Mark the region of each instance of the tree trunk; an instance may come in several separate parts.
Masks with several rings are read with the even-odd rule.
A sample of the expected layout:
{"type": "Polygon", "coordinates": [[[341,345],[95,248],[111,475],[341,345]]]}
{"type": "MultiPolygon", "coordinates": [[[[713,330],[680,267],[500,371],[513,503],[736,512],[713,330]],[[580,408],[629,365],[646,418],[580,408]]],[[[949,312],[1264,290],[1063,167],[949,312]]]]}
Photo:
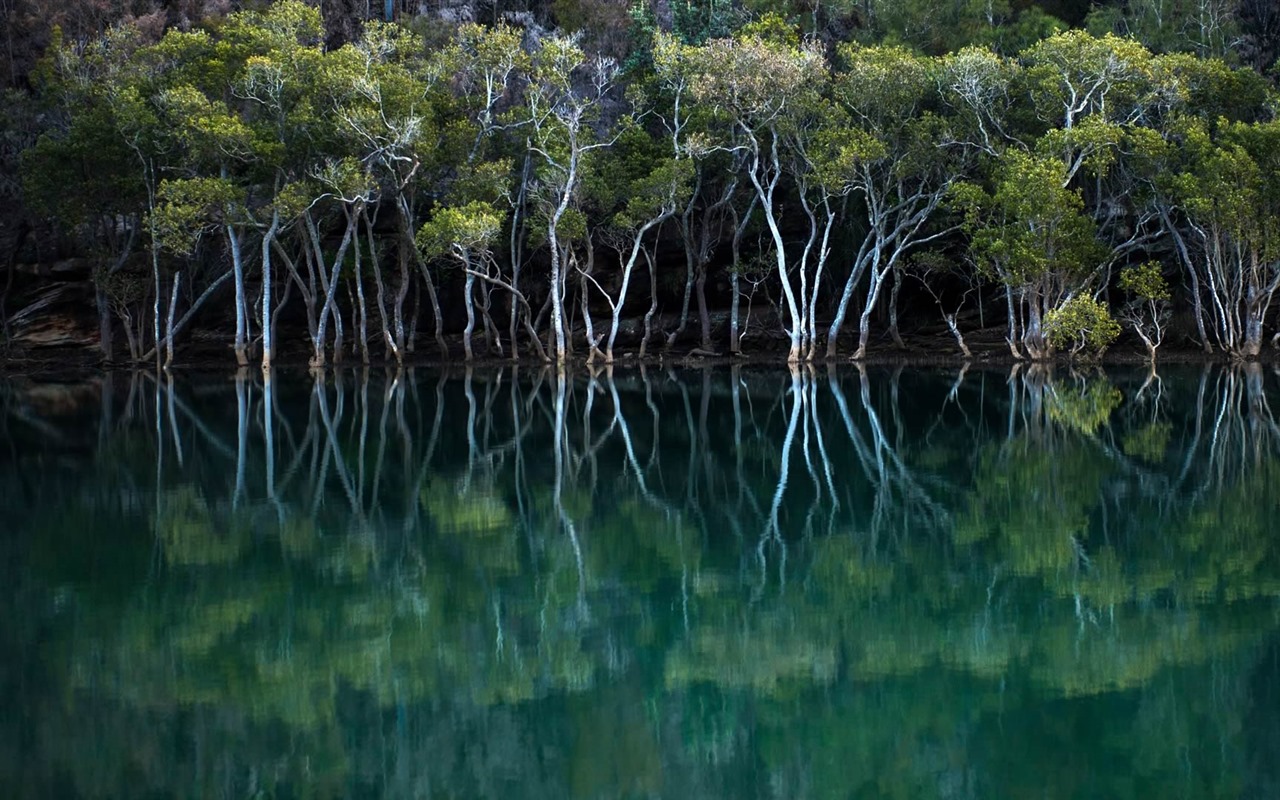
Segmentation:
{"type": "Polygon", "coordinates": [[[1028,315],[1026,328],[1023,334],[1023,342],[1024,348],[1032,360],[1040,361],[1046,360],[1052,356],[1052,349],[1044,337],[1042,318],[1041,298],[1037,295],[1030,298],[1028,304],[1028,315]]]}
{"type": "Polygon", "coordinates": [[[650,305],[644,317],[642,336],[638,352],[639,358],[643,359],[646,355],[648,343],[652,335],[652,322],[657,310],[658,298],[658,284],[655,265],[653,256],[646,250],[645,255],[650,281],[650,305]]]}
{"type": "MultiPolygon", "coordinates": [[[[152,337],[155,350],[155,366],[158,371],[161,366],[161,331],[160,313],[162,300],[161,293],[161,277],[159,261],[159,247],[157,242],[154,217],[155,211],[155,191],[152,185],[152,181],[148,180],[148,201],[150,237],[150,251],[153,282],[152,323],[152,337]]],[[[154,166],[151,173],[154,178],[154,166]]]]}
{"type": "Polygon", "coordinates": [[[273,240],[272,251],[284,261],[290,278],[303,296],[307,320],[308,338],[315,338],[318,323],[316,313],[316,270],[311,250],[304,241],[302,245],[302,256],[306,263],[308,272],[307,278],[305,282],[297,269],[296,260],[290,257],[277,240],[273,240]]]}
{"type": "Polygon", "coordinates": [[[879,294],[883,286],[886,271],[894,269],[890,266],[883,269],[873,270],[871,274],[871,283],[862,313],[859,320],[859,343],[854,355],[854,360],[864,360],[869,339],[869,331],[870,317],[875,308],[879,294]]]}
{"type": "Polygon", "coordinates": [[[687,327],[689,312],[690,300],[695,280],[695,272],[693,263],[694,255],[690,252],[686,253],[686,273],[682,296],[680,316],[676,329],[667,335],[665,342],[666,349],[671,349],[687,327]]]}
{"type": "Polygon", "coordinates": [[[246,327],[244,270],[240,240],[234,226],[227,225],[226,230],[228,237],[232,259],[235,293],[236,328],[233,347],[238,366],[247,366],[248,362],[246,346],[246,327]]]}
{"type": "Polygon", "coordinates": [[[463,261],[466,272],[464,282],[464,305],[466,313],[466,325],[463,332],[464,359],[469,362],[473,360],[472,338],[475,324],[475,315],[473,297],[474,282],[475,278],[471,271],[471,267],[469,255],[464,254],[463,261]]]}
{"type": "MultiPolygon", "coordinates": [[[[336,364],[340,363],[344,357],[345,329],[340,302],[335,298],[332,310],[333,326],[332,351],[332,361],[336,364]]],[[[352,315],[353,327],[356,319],[356,305],[350,280],[343,282],[347,292],[352,315]]]]}
{"type": "Polygon", "coordinates": [[[740,354],[741,350],[739,331],[740,297],[739,275],[735,265],[730,277],[731,301],[729,319],[729,352],[734,355],[740,354]]]}
{"type": "Polygon", "coordinates": [[[416,346],[416,340],[420,315],[421,301],[421,288],[415,283],[414,299],[405,340],[405,352],[410,353],[415,352],[416,346]]]}
{"type": "Polygon", "coordinates": [[[1261,353],[1263,341],[1263,323],[1261,309],[1257,307],[1256,301],[1250,301],[1247,305],[1244,335],[1240,353],[1242,357],[1250,359],[1255,358],[1261,353]]]}
{"type": "Polygon", "coordinates": [[[731,299],[729,327],[729,353],[738,355],[741,351],[739,327],[740,327],[740,311],[741,293],[740,289],[741,253],[741,241],[754,210],[757,199],[753,198],[746,212],[739,219],[735,210],[730,205],[730,211],[734,217],[734,230],[731,245],[731,269],[730,273],[731,299]]]}
{"type": "Polygon", "coordinates": [[[598,351],[597,347],[598,341],[595,335],[594,324],[589,305],[589,288],[587,275],[585,273],[580,276],[579,284],[580,298],[580,306],[584,321],[584,339],[586,344],[588,364],[594,364],[598,351]]]}
{"type": "Polygon", "coordinates": [[[265,372],[270,370],[274,355],[274,316],[272,312],[272,284],[273,276],[271,260],[272,249],[275,244],[274,240],[280,224],[279,209],[273,210],[271,223],[264,236],[262,246],[262,264],[263,274],[262,297],[262,335],[263,339],[262,368],[265,372]]]}
{"type": "Polygon", "coordinates": [[[695,283],[695,291],[697,300],[700,323],[702,349],[709,351],[714,350],[711,338],[711,326],[705,288],[707,277],[705,265],[702,265],[697,272],[695,283]]]}
{"type": "MultiPolygon", "coordinates": [[[[314,368],[323,368],[326,362],[325,345],[329,319],[333,317],[337,336],[340,342],[341,334],[341,320],[336,307],[336,297],[341,265],[351,241],[352,225],[348,222],[343,239],[335,256],[332,269],[326,274],[325,266],[319,232],[308,213],[304,218],[318,268],[325,295],[325,299],[319,313],[317,328],[312,342],[313,350],[310,366],[314,368]]],[[[335,362],[340,358],[340,346],[334,349],[335,362]]]]}
{"type": "Polygon", "coordinates": [[[356,229],[352,238],[352,244],[354,259],[354,278],[356,289],[357,308],[353,308],[354,326],[357,337],[356,345],[363,364],[367,366],[370,362],[368,347],[367,320],[367,306],[364,289],[363,278],[362,251],[358,228],[361,213],[357,212],[356,217],[349,222],[356,229]]]}
{"type": "Polygon", "coordinates": [[[1173,222],[1168,209],[1162,206],[1160,210],[1161,219],[1165,229],[1173,239],[1180,260],[1190,279],[1193,308],[1200,345],[1206,354],[1212,353],[1213,349],[1205,327],[1199,276],[1184,238],[1181,232],[1173,222]]]}
{"type": "Polygon", "coordinates": [[[425,262],[419,261],[420,274],[423,278],[423,282],[427,290],[428,299],[433,315],[433,337],[437,345],[441,357],[448,357],[448,349],[443,336],[443,322],[438,295],[428,267],[425,262]]]}
{"type": "Polygon", "coordinates": [[[945,321],[963,355],[967,359],[972,358],[972,354],[964,339],[963,335],[958,326],[956,320],[956,314],[944,315],[945,321]]]}
{"type": "Polygon", "coordinates": [[[407,258],[402,256],[398,259],[399,273],[399,281],[393,306],[394,339],[396,344],[395,357],[398,364],[403,364],[403,352],[406,348],[406,333],[404,321],[404,308],[408,295],[411,280],[407,258]]]}
{"type": "Polygon", "coordinates": [[[778,135],[771,131],[770,164],[768,168],[762,167],[759,146],[752,135],[754,162],[749,170],[749,176],[756,190],[775,249],[776,265],[790,319],[788,364],[797,364],[801,357],[801,335],[803,323],[788,272],[784,242],[780,228],[780,223],[773,207],[774,191],[781,176],[781,166],[778,150],[778,135]],[[772,170],[772,175],[767,185],[761,182],[762,170],[772,170]]]}
{"type": "Polygon", "coordinates": [[[401,235],[401,246],[406,248],[414,257],[427,290],[429,302],[433,313],[434,337],[441,356],[447,358],[448,352],[443,335],[443,323],[437,291],[428,266],[417,249],[412,228],[412,213],[409,208],[407,199],[402,194],[397,197],[396,207],[399,214],[398,224],[401,235]]]}
{"type": "Polygon", "coordinates": [[[563,300],[563,257],[557,238],[557,220],[553,218],[548,227],[552,266],[551,283],[550,287],[552,348],[557,366],[562,369],[565,363],[566,353],[563,300]]]}
{"type": "Polygon", "coordinates": [[[592,282],[591,274],[594,270],[594,248],[589,234],[586,243],[587,262],[585,269],[578,265],[577,252],[570,252],[568,261],[579,274],[579,305],[583,316],[584,328],[584,339],[586,346],[588,364],[594,363],[595,359],[603,356],[598,352],[598,347],[601,337],[596,337],[594,322],[590,309],[589,289],[592,282]]]}
{"type": "Polygon", "coordinates": [[[366,212],[364,219],[369,256],[375,281],[375,297],[386,353],[392,357],[398,365],[402,364],[403,327],[402,320],[403,301],[408,289],[407,263],[402,252],[400,259],[400,285],[398,289],[393,310],[396,331],[393,335],[388,319],[385,301],[385,284],[371,220],[366,212]]]}
{"type": "Polygon", "coordinates": [[[906,348],[899,331],[898,318],[898,301],[901,284],[900,270],[895,268],[891,271],[893,280],[889,302],[889,332],[897,348],[902,349],[906,348]]]}
{"type": "Polygon", "coordinates": [[[1006,340],[1012,355],[1016,359],[1021,360],[1023,355],[1019,347],[1020,337],[1018,329],[1018,315],[1012,286],[1006,283],[1005,290],[1007,309],[1007,318],[1008,332],[1006,340]]]}
{"type": "Polygon", "coordinates": [[[822,204],[825,220],[820,241],[818,246],[817,261],[810,298],[807,303],[808,311],[806,334],[808,341],[806,349],[806,361],[812,362],[817,357],[818,339],[818,331],[816,319],[821,287],[826,265],[830,252],[830,235],[836,219],[836,213],[832,210],[829,197],[824,197],[822,204]]]}
{"type": "Polygon", "coordinates": [[[634,235],[631,251],[622,268],[622,281],[618,298],[612,309],[611,322],[605,352],[605,359],[607,363],[612,363],[614,359],[614,349],[616,338],[620,325],[620,317],[625,306],[635,265],[641,252],[644,251],[646,258],[650,260],[647,250],[644,250],[643,239],[650,229],[660,224],[664,218],[652,220],[644,224],[634,235]]]}
{"type": "Polygon", "coordinates": [[[1133,326],[1135,332],[1143,343],[1148,353],[1149,359],[1152,365],[1153,371],[1156,360],[1157,347],[1152,339],[1142,328],[1140,324],[1135,323],[1133,326]]]}
{"type": "Polygon", "coordinates": [[[874,272],[879,270],[881,254],[878,248],[870,247],[864,242],[863,250],[855,258],[828,331],[827,348],[827,359],[833,359],[837,356],[838,338],[856,287],[869,265],[874,272]]]}
{"type": "MultiPolygon", "coordinates": [[[[482,287],[480,296],[482,301],[480,304],[481,320],[483,324],[486,347],[487,351],[491,353],[496,352],[500,358],[503,354],[503,347],[500,332],[491,315],[492,299],[492,286],[486,282],[482,287]]],[[[514,296],[510,302],[515,303],[514,296]]]]}
{"type": "Polygon", "coordinates": [[[165,349],[164,365],[166,369],[172,365],[174,354],[174,333],[176,309],[180,288],[182,272],[179,270],[174,277],[168,309],[166,323],[166,334],[164,339],[165,349]]]}
{"type": "Polygon", "coordinates": [[[95,304],[98,312],[99,330],[99,343],[104,362],[108,364],[113,362],[114,351],[112,314],[107,296],[101,285],[97,284],[95,288],[95,304]]]}
{"type": "Polygon", "coordinates": [[[569,350],[566,339],[564,297],[568,247],[562,249],[558,237],[558,225],[569,206],[576,188],[579,148],[576,129],[570,127],[569,132],[569,162],[558,204],[548,220],[548,242],[552,256],[551,295],[551,319],[554,336],[556,365],[562,370],[569,350]]]}

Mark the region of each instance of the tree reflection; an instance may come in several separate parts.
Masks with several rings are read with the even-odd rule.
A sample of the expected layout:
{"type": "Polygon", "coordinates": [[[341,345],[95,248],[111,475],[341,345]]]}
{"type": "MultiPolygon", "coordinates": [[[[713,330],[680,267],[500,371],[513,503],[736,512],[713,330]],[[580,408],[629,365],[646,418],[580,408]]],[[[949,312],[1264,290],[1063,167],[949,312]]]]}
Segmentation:
{"type": "Polygon", "coordinates": [[[0,726],[7,767],[25,785],[107,796],[188,791],[218,795],[498,794],[557,797],[632,793],[682,796],[1015,795],[1051,784],[1065,794],[1238,794],[1244,784],[1273,784],[1252,737],[1273,737],[1251,705],[1276,651],[1280,556],[1270,525],[1280,513],[1280,432],[1269,403],[1276,376],[1257,365],[1135,373],[965,370],[956,372],[647,368],[574,374],[542,369],[236,374],[230,380],[114,375],[88,387],[9,384],[3,392],[3,509],[16,531],[5,540],[8,618],[22,621],[0,639],[10,673],[47,675],[5,700],[23,722],[0,726]]]}

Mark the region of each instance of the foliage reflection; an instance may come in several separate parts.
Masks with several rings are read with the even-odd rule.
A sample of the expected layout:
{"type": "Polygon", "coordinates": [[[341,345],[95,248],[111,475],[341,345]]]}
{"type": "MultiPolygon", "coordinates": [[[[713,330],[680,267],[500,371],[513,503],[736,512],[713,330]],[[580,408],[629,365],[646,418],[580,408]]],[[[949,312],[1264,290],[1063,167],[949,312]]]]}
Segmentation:
{"type": "Polygon", "coordinates": [[[526,370],[208,378],[110,374],[91,386],[5,386],[0,510],[6,516],[3,669],[0,780],[41,794],[271,796],[827,796],[1264,795],[1278,788],[1267,754],[1280,742],[1280,727],[1258,708],[1274,695],[1280,640],[1280,551],[1269,526],[1280,514],[1280,430],[1268,404],[1276,376],[1252,365],[1149,373],[948,372],[654,368],[567,376],[526,370]]]}

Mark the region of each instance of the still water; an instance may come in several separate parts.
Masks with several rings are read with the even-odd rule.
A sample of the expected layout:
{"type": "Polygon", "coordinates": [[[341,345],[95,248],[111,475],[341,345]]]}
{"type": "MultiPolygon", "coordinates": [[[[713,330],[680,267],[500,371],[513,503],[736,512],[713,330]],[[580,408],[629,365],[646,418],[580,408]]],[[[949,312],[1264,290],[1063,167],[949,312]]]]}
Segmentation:
{"type": "Polygon", "coordinates": [[[535,370],[258,375],[107,375],[83,384],[0,384],[0,794],[6,797],[428,797],[433,798],[1280,797],[1280,428],[1271,410],[1280,376],[1256,366],[1114,371],[648,369],[567,376],[535,370]]]}

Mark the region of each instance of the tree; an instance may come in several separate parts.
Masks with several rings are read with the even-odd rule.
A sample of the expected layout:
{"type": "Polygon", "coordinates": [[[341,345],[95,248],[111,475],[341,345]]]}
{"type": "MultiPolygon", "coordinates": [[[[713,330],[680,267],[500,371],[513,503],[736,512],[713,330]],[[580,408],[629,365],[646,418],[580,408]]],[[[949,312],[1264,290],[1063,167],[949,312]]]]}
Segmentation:
{"type": "Polygon", "coordinates": [[[655,156],[653,150],[661,144],[635,128],[630,135],[624,134],[610,160],[622,168],[616,184],[604,190],[613,196],[609,205],[618,210],[603,227],[599,237],[611,244],[618,253],[621,271],[616,298],[595,278],[584,273],[584,278],[604,297],[610,306],[611,318],[603,353],[606,364],[614,361],[614,349],[635,268],[642,254],[652,269],[654,250],[662,224],[674,216],[690,193],[693,165],[689,159],[655,156]],[[646,242],[651,233],[653,242],[646,242]]]}
{"type": "MultiPolygon", "coordinates": [[[[693,172],[692,183],[677,214],[678,229],[685,253],[685,276],[678,326],[667,335],[667,348],[671,347],[686,329],[691,296],[697,298],[702,350],[713,351],[706,293],[707,271],[714,249],[721,239],[726,217],[731,215],[741,181],[740,173],[744,154],[740,151],[725,152],[714,143],[732,135],[723,129],[733,126],[728,118],[701,104],[691,102],[690,85],[698,49],[679,42],[676,37],[658,33],[653,41],[654,81],[663,106],[648,100],[647,112],[658,116],[668,137],[672,158],[687,161],[693,172]]],[[[736,279],[731,302],[737,307],[736,279]]]]}
{"type": "MultiPolygon", "coordinates": [[[[445,79],[448,57],[424,58],[425,45],[421,38],[400,27],[370,21],[358,40],[326,58],[329,87],[326,102],[338,119],[340,150],[358,158],[368,171],[374,192],[358,211],[366,233],[365,249],[374,281],[381,337],[386,353],[400,365],[412,343],[407,329],[405,304],[413,281],[409,265],[417,251],[404,240],[413,232],[415,181],[424,178],[429,182],[438,176],[438,162],[453,154],[453,148],[441,147],[441,133],[436,114],[444,103],[439,84],[445,79]],[[390,294],[383,272],[384,254],[393,248],[382,248],[374,234],[376,216],[387,206],[394,210],[399,236],[391,238],[397,257],[397,284],[390,294]]],[[[438,339],[442,322],[435,284],[424,265],[422,275],[427,287],[438,339]]],[[[363,331],[359,341],[363,358],[369,359],[363,331]]],[[[361,250],[356,232],[356,252],[361,250]]],[[[367,316],[362,304],[361,319],[367,316]]]]}
{"type": "Polygon", "coordinates": [[[1006,0],[969,0],[941,5],[917,0],[872,0],[863,3],[871,36],[886,44],[898,44],[912,47],[930,55],[941,55],[968,45],[988,42],[1005,25],[1012,22],[1011,4],[1006,0]]]}
{"type": "MultiPolygon", "coordinates": [[[[851,300],[864,275],[869,279],[859,319],[859,339],[853,358],[864,358],[868,344],[871,316],[877,307],[887,278],[892,277],[897,288],[906,255],[913,249],[952,233],[952,226],[931,227],[954,185],[967,171],[971,153],[954,139],[951,121],[934,110],[938,100],[937,62],[894,47],[858,48],[850,46],[842,50],[843,69],[836,75],[835,95],[857,131],[851,185],[865,208],[865,224],[828,332],[827,355],[833,358],[851,300]]],[[[896,308],[892,308],[893,332],[896,337],[896,308]]]]}
{"type": "MultiPolygon", "coordinates": [[[[492,252],[493,245],[502,231],[503,217],[492,205],[481,202],[472,202],[462,207],[441,207],[434,210],[429,220],[422,226],[417,235],[418,246],[429,257],[447,256],[457,261],[464,271],[464,300],[467,322],[463,332],[464,353],[467,360],[473,359],[472,336],[476,322],[474,292],[475,278],[491,279],[495,259],[492,252]]],[[[486,331],[493,327],[486,308],[486,331]]]]}
{"type": "MultiPolygon", "coordinates": [[[[746,154],[745,170],[756,196],[775,250],[775,273],[784,295],[789,346],[788,361],[794,363],[803,358],[809,341],[806,322],[793,280],[782,230],[779,190],[788,166],[787,136],[806,124],[805,109],[813,107],[820,93],[825,73],[822,56],[812,44],[799,45],[778,19],[765,19],[757,29],[748,28],[738,38],[712,41],[696,52],[696,58],[668,68],[688,68],[690,97],[725,114],[733,125],[729,138],[714,143],[718,147],[746,154]]],[[[801,275],[802,285],[807,285],[810,275],[801,275]]]]}
{"type": "Polygon", "coordinates": [[[1163,342],[1170,313],[1170,292],[1168,284],[1163,276],[1158,262],[1147,262],[1143,264],[1128,267],[1121,271],[1119,287],[1132,297],[1122,313],[1122,318],[1128,322],[1143,343],[1153,364],[1156,359],[1156,351],[1163,342]]]}
{"type": "Polygon", "coordinates": [[[1103,252],[1095,238],[1093,222],[1083,213],[1083,203],[1077,193],[1064,187],[1065,167],[1058,159],[1041,157],[1010,150],[999,173],[998,183],[984,214],[970,216],[971,248],[981,271],[1004,284],[1008,309],[1008,344],[1015,357],[1037,360],[1051,357],[1054,342],[1044,336],[1044,316],[1080,293],[1087,292],[1097,277],[1096,269],[1103,252]]]}
{"type": "Polygon", "coordinates": [[[1198,121],[1189,121],[1175,134],[1189,163],[1173,180],[1173,192],[1183,213],[1175,234],[1184,245],[1178,252],[1206,289],[1213,338],[1223,350],[1238,358],[1256,357],[1261,351],[1267,313],[1280,281],[1280,252],[1276,246],[1280,225],[1280,164],[1276,150],[1280,147],[1280,122],[1221,124],[1215,137],[1198,121]]]}
{"type": "MultiPolygon", "coordinates": [[[[250,205],[251,183],[245,171],[260,149],[252,131],[226,101],[229,85],[235,78],[246,54],[217,53],[218,45],[205,33],[185,33],[173,31],[155,46],[151,61],[167,66],[167,79],[156,97],[162,120],[181,148],[181,154],[173,158],[172,177],[164,182],[162,204],[155,213],[163,222],[168,246],[181,257],[192,257],[197,240],[191,233],[203,235],[216,230],[223,235],[232,263],[231,274],[235,291],[235,334],[232,347],[239,365],[247,364],[249,302],[246,293],[244,242],[255,221],[250,205]]],[[[167,361],[173,357],[173,331],[166,333],[167,361]]]]}
{"type": "MultiPolygon", "coordinates": [[[[262,194],[273,199],[290,184],[299,189],[315,154],[313,149],[331,129],[320,118],[315,92],[321,82],[323,24],[318,11],[294,0],[285,0],[261,12],[242,12],[232,17],[222,32],[228,43],[245,51],[243,65],[232,86],[232,95],[240,102],[259,145],[255,154],[259,169],[263,169],[262,194]]],[[[273,202],[263,203],[261,254],[262,279],[261,302],[262,367],[269,371],[274,354],[272,290],[274,279],[271,260],[282,221],[280,206],[273,202]]],[[[318,324],[321,346],[335,287],[329,286],[318,324]]],[[[307,230],[314,233],[314,223],[307,230]]],[[[318,355],[323,364],[323,351],[318,355]]]]}
{"type": "Polygon", "coordinates": [[[1111,316],[1106,306],[1090,296],[1079,294],[1070,298],[1060,306],[1052,309],[1044,316],[1044,338],[1057,349],[1069,349],[1069,354],[1072,358],[1079,356],[1098,359],[1120,333],[1120,327],[1111,316]]]}
{"type": "Polygon", "coordinates": [[[1131,37],[1154,51],[1161,52],[1190,51],[1203,58],[1227,56],[1233,52],[1242,32],[1239,11],[1244,4],[1236,0],[1194,0],[1187,2],[1172,0],[1131,0],[1123,5],[1097,6],[1089,14],[1085,24],[1091,32],[1131,37]]]}
{"type": "Polygon", "coordinates": [[[97,302],[104,355],[111,359],[111,329],[107,310],[113,307],[126,327],[132,358],[143,359],[145,320],[150,312],[153,346],[159,348],[161,273],[153,214],[162,166],[171,142],[160,125],[152,91],[156,78],[144,62],[145,44],[137,29],[120,26],[81,50],[56,36],[39,75],[61,119],[53,132],[40,138],[25,164],[28,192],[47,208],[78,222],[107,226],[102,239],[111,254],[111,263],[101,268],[97,302]],[[149,287],[126,274],[125,265],[143,229],[149,243],[151,280],[149,287]],[[50,193],[62,191],[45,182],[61,174],[79,188],[67,199],[53,199],[50,193]],[[107,287],[117,288],[116,303],[109,300],[107,287]],[[74,175],[77,166],[89,174],[74,175]]]}
{"type": "MultiPolygon", "coordinates": [[[[554,36],[543,40],[534,54],[530,86],[526,94],[528,106],[529,148],[540,160],[534,173],[532,195],[539,204],[551,258],[550,298],[554,356],[558,366],[563,368],[568,354],[567,321],[564,304],[566,280],[573,258],[573,237],[564,224],[578,216],[574,211],[582,175],[584,157],[589,153],[612,146],[614,138],[605,115],[604,100],[613,87],[618,67],[607,58],[588,58],[573,37],[554,36]]],[[[580,235],[585,234],[585,226],[580,226],[580,235]]]]}
{"type": "Polygon", "coordinates": [[[1137,199],[1155,215],[1185,277],[1199,342],[1206,353],[1212,352],[1214,338],[1210,335],[1212,300],[1199,254],[1200,240],[1187,226],[1184,206],[1195,188],[1194,179],[1179,178],[1199,168],[1193,166],[1206,152],[1207,138],[1220,121],[1251,122],[1267,119],[1267,91],[1261,80],[1246,71],[1230,69],[1221,61],[1176,54],[1159,57],[1154,64],[1161,97],[1156,118],[1147,126],[1128,129],[1124,146],[1130,155],[1120,163],[1133,172],[1137,199]]]}

